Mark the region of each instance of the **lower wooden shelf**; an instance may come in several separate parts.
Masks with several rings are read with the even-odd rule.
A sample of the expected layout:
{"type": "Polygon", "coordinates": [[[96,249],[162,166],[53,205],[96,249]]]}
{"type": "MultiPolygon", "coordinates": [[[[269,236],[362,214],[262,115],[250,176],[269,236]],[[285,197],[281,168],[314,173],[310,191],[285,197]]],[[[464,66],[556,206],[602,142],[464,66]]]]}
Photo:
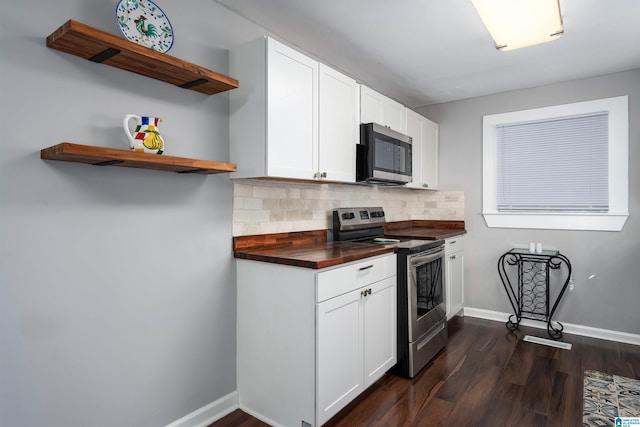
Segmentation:
{"type": "Polygon", "coordinates": [[[202,160],[171,156],[143,153],[125,150],[91,146],[64,142],[41,150],[41,159],[83,163],[99,166],[116,166],[134,168],[170,171],[181,173],[212,174],[236,172],[236,165],[231,163],[219,162],[202,160]]]}

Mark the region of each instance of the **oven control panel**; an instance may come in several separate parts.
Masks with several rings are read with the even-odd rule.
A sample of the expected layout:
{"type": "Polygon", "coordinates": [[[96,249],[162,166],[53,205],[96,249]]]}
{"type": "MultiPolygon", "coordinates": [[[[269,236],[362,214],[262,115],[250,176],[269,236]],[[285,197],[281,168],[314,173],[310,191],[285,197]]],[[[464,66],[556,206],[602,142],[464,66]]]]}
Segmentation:
{"type": "MultiPolygon", "coordinates": [[[[334,211],[334,221],[338,221],[339,230],[347,230],[371,228],[384,226],[385,222],[385,215],[384,210],[380,207],[364,207],[360,208],[339,208],[334,211]]],[[[337,226],[334,223],[334,228],[337,226]]]]}

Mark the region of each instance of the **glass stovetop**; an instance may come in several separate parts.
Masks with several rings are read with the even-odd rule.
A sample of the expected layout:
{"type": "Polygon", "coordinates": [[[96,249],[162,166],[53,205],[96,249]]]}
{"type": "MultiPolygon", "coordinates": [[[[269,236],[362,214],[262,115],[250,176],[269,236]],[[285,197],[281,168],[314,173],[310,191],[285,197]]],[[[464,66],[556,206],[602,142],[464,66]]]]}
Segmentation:
{"type": "Polygon", "coordinates": [[[400,238],[380,236],[380,237],[371,238],[355,241],[355,243],[377,244],[382,245],[391,245],[397,247],[399,250],[402,249],[410,250],[412,252],[430,249],[444,244],[444,240],[430,240],[406,238],[400,238]]]}

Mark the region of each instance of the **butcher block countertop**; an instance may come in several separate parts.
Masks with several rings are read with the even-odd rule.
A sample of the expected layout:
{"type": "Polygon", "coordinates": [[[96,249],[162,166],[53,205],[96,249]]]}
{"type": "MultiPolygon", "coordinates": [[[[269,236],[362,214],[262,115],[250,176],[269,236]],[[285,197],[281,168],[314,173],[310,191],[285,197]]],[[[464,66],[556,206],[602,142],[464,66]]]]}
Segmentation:
{"type": "Polygon", "coordinates": [[[464,221],[449,221],[427,220],[410,220],[404,221],[392,222],[385,224],[385,235],[391,237],[410,237],[418,239],[434,240],[441,239],[445,239],[461,235],[466,233],[464,221]]]}
{"type": "MultiPolygon", "coordinates": [[[[236,258],[316,269],[320,269],[379,255],[394,253],[396,249],[394,245],[385,245],[350,242],[327,242],[327,230],[315,230],[313,231],[295,232],[245,236],[238,236],[233,238],[233,250],[236,258]]],[[[463,221],[404,221],[395,223],[386,223],[385,228],[385,235],[400,237],[412,237],[418,239],[433,240],[451,237],[465,233],[463,221]]]]}
{"type": "Polygon", "coordinates": [[[316,269],[320,269],[366,258],[373,256],[392,253],[395,253],[395,247],[391,246],[348,242],[325,242],[327,243],[295,248],[274,248],[258,249],[236,252],[236,258],[268,262],[316,269]]]}

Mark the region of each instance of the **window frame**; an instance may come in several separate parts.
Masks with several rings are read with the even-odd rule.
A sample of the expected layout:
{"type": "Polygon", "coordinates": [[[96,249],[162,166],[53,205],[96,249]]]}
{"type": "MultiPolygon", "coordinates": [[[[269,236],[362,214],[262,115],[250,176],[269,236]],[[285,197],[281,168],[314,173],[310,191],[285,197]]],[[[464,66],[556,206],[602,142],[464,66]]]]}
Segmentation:
{"type": "Polygon", "coordinates": [[[628,96],[615,97],[540,108],[483,116],[483,216],[488,227],[508,228],[621,231],[628,217],[628,148],[629,144],[628,121],[628,96]],[[497,160],[496,125],[547,119],[599,112],[608,111],[609,140],[608,144],[609,212],[505,212],[497,210],[497,173],[496,168],[497,160]]]}

